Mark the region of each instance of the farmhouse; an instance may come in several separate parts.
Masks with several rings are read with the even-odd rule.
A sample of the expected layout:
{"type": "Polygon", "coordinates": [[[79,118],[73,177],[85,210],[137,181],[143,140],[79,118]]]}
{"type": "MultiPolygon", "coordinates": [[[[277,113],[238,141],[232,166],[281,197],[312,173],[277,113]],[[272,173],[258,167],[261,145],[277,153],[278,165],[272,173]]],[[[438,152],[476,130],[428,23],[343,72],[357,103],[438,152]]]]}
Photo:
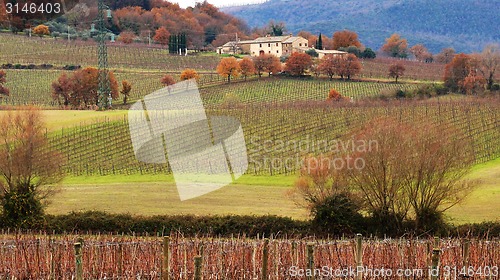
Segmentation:
{"type": "Polygon", "coordinates": [[[299,36],[287,35],[289,36],[270,36],[260,37],[253,40],[237,41],[228,42],[216,50],[220,54],[229,54],[244,53],[249,54],[252,56],[257,56],[263,54],[271,54],[279,57],[289,55],[294,52],[304,52],[311,48],[308,44],[308,40],[299,36]]]}

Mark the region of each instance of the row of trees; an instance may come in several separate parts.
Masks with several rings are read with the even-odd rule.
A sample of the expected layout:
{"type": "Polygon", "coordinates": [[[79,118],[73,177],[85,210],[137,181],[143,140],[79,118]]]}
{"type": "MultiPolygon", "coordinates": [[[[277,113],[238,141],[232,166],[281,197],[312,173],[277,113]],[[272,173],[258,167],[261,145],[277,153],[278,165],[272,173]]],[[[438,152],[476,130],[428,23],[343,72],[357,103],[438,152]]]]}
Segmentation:
{"type": "Polygon", "coordinates": [[[296,52],[287,58],[284,67],[278,58],[269,54],[264,54],[251,59],[246,57],[238,62],[235,57],[223,58],[217,67],[217,72],[222,76],[228,79],[228,84],[232,77],[237,77],[241,75],[245,77],[255,74],[261,77],[263,73],[274,74],[278,73],[284,70],[288,75],[295,76],[301,76],[310,71],[317,75],[323,73],[332,79],[336,74],[343,79],[350,79],[361,72],[362,68],[361,64],[356,56],[352,54],[342,55],[326,55],[321,60],[313,59],[309,54],[296,52]]]}
{"type": "Polygon", "coordinates": [[[320,156],[311,156],[305,159],[300,178],[295,183],[295,194],[312,212],[316,224],[328,230],[335,226],[344,225],[349,227],[358,220],[363,218],[362,213],[369,213],[374,226],[382,233],[401,230],[407,222],[412,222],[418,230],[424,231],[438,228],[443,223],[442,212],[464,199],[475,186],[474,182],[463,180],[473,163],[472,144],[456,129],[439,125],[407,123],[391,118],[383,118],[369,122],[362,128],[353,132],[344,139],[353,145],[366,145],[361,148],[355,147],[336,154],[327,154],[320,156]],[[336,159],[341,159],[349,163],[340,168],[334,165],[336,159]]]}
{"type": "MultiPolygon", "coordinates": [[[[60,106],[70,106],[74,108],[84,109],[90,106],[96,105],[98,101],[98,83],[99,69],[92,67],[89,67],[75,71],[72,75],[64,73],[55,81],[52,84],[52,98],[57,101],[60,106]]],[[[108,75],[110,86],[111,97],[115,100],[119,98],[119,94],[118,83],[113,72],[109,70],[108,75]]]]}

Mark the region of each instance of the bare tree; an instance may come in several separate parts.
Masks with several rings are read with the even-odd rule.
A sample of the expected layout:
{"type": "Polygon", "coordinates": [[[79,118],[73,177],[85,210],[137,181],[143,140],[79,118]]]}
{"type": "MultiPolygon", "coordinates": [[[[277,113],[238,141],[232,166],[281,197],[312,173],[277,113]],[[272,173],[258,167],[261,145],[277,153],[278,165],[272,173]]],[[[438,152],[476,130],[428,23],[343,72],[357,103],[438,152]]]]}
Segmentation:
{"type": "Polygon", "coordinates": [[[24,111],[9,112],[0,119],[1,128],[0,135],[1,146],[0,151],[0,197],[4,220],[9,226],[26,227],[36,224],[43,214],[43,203],[46,198],[53,193],[53,188],[47,186],[59,183],[63,178],[63,169],[64,159],[60,153],[51,149],[45,136],[45,127],[40,111],[34,109],[22,110],[24,111]]]}
{"type": "Polygon", "coordinates": [[[496,72],[500,67],[500,46],[497,44],[492,44],[485,47],[482,53],[476,56],[479,61],[478,66],[479,64],[478,70],[487,82],[487,89],[491,89],[494,83],[494,77],[496,72]]]}

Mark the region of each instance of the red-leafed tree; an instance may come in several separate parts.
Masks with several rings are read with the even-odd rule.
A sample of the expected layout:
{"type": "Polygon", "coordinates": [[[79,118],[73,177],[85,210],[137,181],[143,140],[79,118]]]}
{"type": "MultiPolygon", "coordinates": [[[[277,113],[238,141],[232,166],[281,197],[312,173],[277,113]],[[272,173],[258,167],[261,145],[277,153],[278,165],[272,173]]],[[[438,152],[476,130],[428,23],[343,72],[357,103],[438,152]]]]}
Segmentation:
{"type": "MultiPolygon", "coordinates": [[[[52,83],[52,97],[61,105],[71,105],[74,109],[86,108],[90,105],[96,105],[98,97],[98,82],[99,70],[93,67],[88,67],[77,71],[69,78],[64,72],[58,79],[58,80],[52,83]]],[[[111,97],[115,99],[119,98],[118,83],[112,71],[108,72],[108,77],[110,84],[111,97]]]]}
{"type": "Polygon", "coordinates": [[[403,64],[399,62],[398,62],[391,64],[389,68],[389,77],[395,78],[395,82],[397,83],[399,77],[403,76],[404,73],[406,69],[405,68],[403,64]]]}
{"type": "Polygon", "coordinates": [[[172,85],[176,83],[175,79],[170,75],[166,74],[168,75],[164,75],[161,79],[161,82],[164,86],[168,86],[172,85]]]}
{"type": "Polygon", "coordinates": [[[334,75],[339,74],[342,62],[341,60],[344,59],[340,56],[336,55],[326,55],[320,60],[319,69],[322,73],[326,75],[332,80],[334,75]]]}
{"type": "Polygon", "coordinates": [[[269,54],[264,54],[253,58],[253,60],[256,71],[260,78],[261,77],[263,73],[268,72],[269,76],[273,73],[277,73],[281,71],[282,67],[281,63],[279,59],[273,55],[269,54]]]}
{"type": "Polygon", "coordinates": [[[303,53],[295,52],[287,59],[285,66],[285,71],[289,72],[292,75],[296,76],[300,76],[304,74],[307,69],[309,69],[312,64],[312,59],[310,58],[312,57],[307,54],[303,53]]]}
{"type": "Polygon", "coordinates": [[[353,54],[348,54],[344,56],[338,61],[340,62],[339,75],[340,75],[342,79],[347,78],[349,80],[354,76],[360,73],[362,69],[362,66],[358,58],[353,54]]]}
{"type": "Polygon", "coordinates": [[[475,61],[468,55],[461,53],[462,54],[455,55],[451,62],[445,66],[444,80],[445,86],[452,91],[464,93],[466,92],[463,86],[463,82],[473,69],[475,70],[475,61]]]}
{"type": "Polygon", "coordinates": [[[120,92],[123,96],[123,104],[126,105],[132,88],[132,84],[126,80],[123,80],[122,83],[122,88],[120,92]]]}

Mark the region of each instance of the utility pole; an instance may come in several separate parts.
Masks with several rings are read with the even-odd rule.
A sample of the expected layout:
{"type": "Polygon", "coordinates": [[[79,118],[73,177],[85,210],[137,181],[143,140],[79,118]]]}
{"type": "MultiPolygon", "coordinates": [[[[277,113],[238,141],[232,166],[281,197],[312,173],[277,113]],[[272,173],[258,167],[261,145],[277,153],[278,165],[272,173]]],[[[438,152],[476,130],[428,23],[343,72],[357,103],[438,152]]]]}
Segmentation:
{"type": "MultiPolygon", "coordinates": [[[[107,48],[105,40],[106,34],[105,17],[104,15],[106,7],[103,0],[98,0],[98,12],[97,27],[98,36],[97,34],[98,48],[98,104],[99,110],[104,110],[110,107],[109,102],[111,98],[110,84],[109,77],[107,53],[107,48]]],[[[107,17],[108,19],[111,15],[110,11],[107,11],[107,17]]]]}

